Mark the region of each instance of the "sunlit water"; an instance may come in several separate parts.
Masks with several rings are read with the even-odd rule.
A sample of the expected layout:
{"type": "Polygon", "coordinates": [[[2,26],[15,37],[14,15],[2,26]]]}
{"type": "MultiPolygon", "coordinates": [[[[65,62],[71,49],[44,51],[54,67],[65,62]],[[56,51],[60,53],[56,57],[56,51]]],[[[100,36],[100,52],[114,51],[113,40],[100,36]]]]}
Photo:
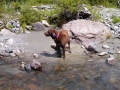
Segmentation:
{"type": "MultiPolygon", "coordinates": [[[[29,45],[25,45],[23,46],[27,51],[25,55],[24,53],[24,58],[20,59],[17,57],[13,58],[9,58],[9,57],[1,59],[0,68],[0,90],[119,90],[120,88],[120,55],[118,54],[113,54],[116,60],[116,61],[115,65],[110,65],[105,62],[109,55],[100,57],[102,56],[93,55],[92,59],[90,56],[82,55],[83,50],[79,45],[73,44],[71,46],[72,52],[70,55],[67,51],[66,54],[66,61],[61,58],[57,58],[54,50],[50,48],[50,46],[53,42],[51,38],[48,38],[43,35],[43,31],[41,32],[34,32],[30,34],[24,34],[19,37],[23,36],[23,40],[29,45]],[[30,63],[31,63],[33,59],[34,59],[32,55],[34,53],[40,54],[38,59],[42,64],[43,68],[43,72],[38,71],[34,71],[28,72],[23,69],[21,69],[20,64],[21,66],[21,62],[30,63]],[[47,51],[46,52],[46,53],[43,52],[47,51]]],[[[118,46],[119,46],[119,39],[115,38],[114,37],[115,40],[112,38],[107,41],[104,43],[110,45],[111,48],[110,51],[115,52],[114,48],[118,46]],[[110,43],[107,42],[114,42],[114,45],[110,43]]],[[[101,50],[101,45],[98,45],[100,51],[106,51],[102,49],[101,50]]]]}

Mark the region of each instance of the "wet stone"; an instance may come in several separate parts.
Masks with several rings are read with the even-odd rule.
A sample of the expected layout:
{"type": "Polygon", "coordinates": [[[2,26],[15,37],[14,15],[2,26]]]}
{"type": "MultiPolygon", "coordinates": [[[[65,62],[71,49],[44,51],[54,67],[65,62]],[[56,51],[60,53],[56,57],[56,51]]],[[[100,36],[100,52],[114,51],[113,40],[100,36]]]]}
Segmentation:
{"type": "Polygon", "coordinates": [[[25,67],[26,72],[27,71],[31,71],[31,65],[30,64],[26,64],[25,67]]]}

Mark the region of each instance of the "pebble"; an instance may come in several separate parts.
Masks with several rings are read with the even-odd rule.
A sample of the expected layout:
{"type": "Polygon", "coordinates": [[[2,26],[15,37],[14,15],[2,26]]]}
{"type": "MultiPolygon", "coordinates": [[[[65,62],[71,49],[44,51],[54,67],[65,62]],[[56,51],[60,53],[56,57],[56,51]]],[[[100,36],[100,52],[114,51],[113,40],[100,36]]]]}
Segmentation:
{"type": "Polygon", "coordinates": [[[114,57],[115,56],[109,55],[109,57],[106,61],[108,64],[113,65],[117,62],[116,61],[114,57]]]}
{"type": "Polygon", "coordinates": [[[105,49],[109,49],[109,46],[107,45],[103,45],[102,48],[105,49]]]}
{"type": "Polygon", "coordinates": [[[42,71],[42,67],[41,63],[37,60],[33,60],[33,62],[31,64],[32,69],[40,71],[42,71]]]}
{"type": "Polygon", "coordinates": [[[34,58],[38,58],[40,56],[38,54],[34,53],[33,56],[34,58]]]}
{"type": "Polygon", "coordinates": [[[23,62],[21,65],[22,68],[25,68],[25,64],[23,62]]]}
{"type": "Polygon", "coordinates": [[[46,20],[42,20],[42,24],[48,27],[50,26],[46,20]]]}
{"type": "Polygon", "coordinates": [[[102,52],[97,55],[102,56],[108,55],[108,53],[106,52],[102,52]]]}
{"type": "Polygon", "coordinates": [[[26,71],[31,71],[31,65],[29,64],[27,64],[24,66],[26,71]]]}

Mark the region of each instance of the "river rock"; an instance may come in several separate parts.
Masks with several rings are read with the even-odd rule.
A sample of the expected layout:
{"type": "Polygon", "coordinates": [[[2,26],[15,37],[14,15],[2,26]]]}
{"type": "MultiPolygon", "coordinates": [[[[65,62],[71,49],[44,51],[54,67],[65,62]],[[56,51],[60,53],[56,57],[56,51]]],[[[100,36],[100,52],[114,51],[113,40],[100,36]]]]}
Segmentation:
{"type": "Polygon", "coordinates": [[[26,64],[24,67],[26,71],[31,71],[32,69],[31,70],[31,65],[30,64],[26,64]]]}
{"type": "Polygon", "coordinates": [[[12,57],[13,57],[17,56],[13,53],[8,54],[12,57]]]}
{"type": "Polygon", "coordinates": [[[113,65],[114,65],[116,61],[114,57],[112,56],[114,55],[109,55],[109,57],[106,61],[108,64],[113,65]]]}
{"type": "Polygon", "coordinates": [[[105,49],[109,49],[109,46],[107,45],[103,45],[102,48],[105,49]]]}
{"type": "Polygon", "coordinates": [[[36,22],[32,24],[33,28],[33,30],[38,31],[45,30],[45,26],[40,22],[36,22]]]}
{"type": "Polygon", "coordinates": [[[16,35],[14,33],[10,32],[10,30],[4,28],[4,29],[1,30],[0,33],[1,34],[4,36],[7,35],[11,36],[16,35]]]}
{"type": "Polygon", "coordinates": [[[39,55],[35,53],[33,55],[34,58],[38,58],[39,55]]]}
{"type": "Polygon", "coordinates": [[[28,30],[32,30],[32,26],[30,25],[26,25],[26,29],[28,30]]]}
{"type": "Polygon", "coordinates": [[[120,54],[120,51],[117,51],[117,54],[120,54]]]}
{"type": "Polygon", "coordinates": [[[33,62],[31,64],[31,68],[38,71],[42,71],[42,67],[41,63],[37,60],[33,60],[33,62]]]}
{"type": "Polygon", "coordinates": [[[97,55],[102,56],[108,55],[108,52],[102,52],[97,55]]]}
{"type": "Polygon", "coordinates": [[[90,17],[91,15],[91,13],[86,6],[82,6],[82,9],[79,13],[77,18],[85,19],[90,17]]]}
{"type": "Polygon", "coordinates": [[[79,20],[74,20],[67,23],[63,25],[63,28],[67,30],[69,34],[72,39],[73,40],[77,43],[79,44],[83,43],[81,44],[85,44],[87,45],[99,43],[104,41],[110,37],[111,36],[111,32],[109,28],[107,28],[104,24],[100,22],[96,22],[88,20],[80,19],[81,20],[77,19],[79,20]]]}
{"type": "Polygon", "coordinates": [[[15,49],[17,50],[13,50],[13,53],[18,56],[22,53],[21,52],[19,49],[15,49]]]}
{"type": "Polygon", "coordinates": [[[13,53],[13,50],[8,48],[4,51],[7,53],[13,53]]]}
{"type": "Polygon", "coordinates": [[[49,27],[50,26],[46,20],[42,20],[42,24],[46,26],[47,27],[49,27]]]}

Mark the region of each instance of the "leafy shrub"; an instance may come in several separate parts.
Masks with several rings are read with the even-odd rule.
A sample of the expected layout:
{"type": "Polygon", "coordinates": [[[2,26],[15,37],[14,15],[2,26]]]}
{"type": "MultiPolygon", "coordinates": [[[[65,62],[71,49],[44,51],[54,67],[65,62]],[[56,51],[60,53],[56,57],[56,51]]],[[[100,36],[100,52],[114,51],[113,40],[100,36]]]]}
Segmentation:
{"type": "Polygon", "coordinates": [[[22,23],[23,33],[25,33],[26,29],[26,23],[22,23]]]}
{"type": "Polygon", "coordinates": [[[8,28],[10,29],[14,28],[12,24],[8,24],[8,28]]]}
{"type": "Polygon", "coordinates": [[[101,17],[97,8],[93,7],[95,8],[90,10],[90,11],[92,15],[92,21],[98,21],[102,18],[101,17]]]}
{"type": "Polygon", "coordinates": [[[67,22],[77,18],[76,16],[77,16],[79,9],[78,5],[79,7],[79,5],[85,3],[83,4],[88,4],[88,1],[84,0],[57,0],[57,4],[56,2],[57,6],[56,4],[57,8],[55,8],[56,10],[54,11],[58,12],[54,15],[49,17],[49,19],[50,23],[57,24],[55,25],[60,26],[62,23],[63,18],[66,22],[67,22]]]}
{"type": "Polygon", "coordinates": [[[0,13],[4,12],[5,2],[6,4],[5,0],[0,0],[0,13]]]}
{"type": "Polygon", "coordinates": [[[114,16],[112,18],[114,24],[120,22],[120,17],[114,16]]]}
{"type": "Polygon", "coordinates": [[[40,12],[33,9],[29,7],[26,7],[21,9],[21,14],[19,18],[21,23],[25,23],[30,25],[35,22],[38,21],[42,20],[41,19],[41,15],[40,12]]]}

